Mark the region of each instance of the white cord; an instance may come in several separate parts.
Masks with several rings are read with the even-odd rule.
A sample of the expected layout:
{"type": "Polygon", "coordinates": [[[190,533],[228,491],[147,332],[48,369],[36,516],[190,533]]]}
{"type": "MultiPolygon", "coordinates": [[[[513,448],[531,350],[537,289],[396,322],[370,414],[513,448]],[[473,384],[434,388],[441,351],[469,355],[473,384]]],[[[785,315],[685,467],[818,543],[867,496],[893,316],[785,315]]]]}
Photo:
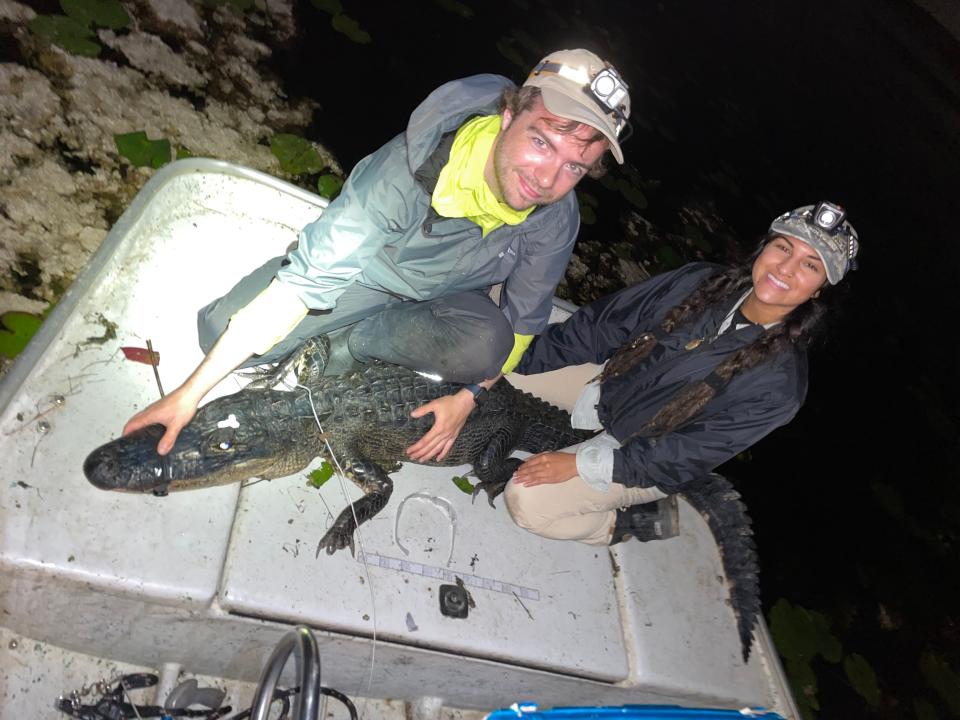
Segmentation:
{"type": "Polygon", "coordinates": [[[320,432],[328,455],[337,469],[338,479],[343,497],[349,503],[356,528],[355,533],[360,547],[367,585],[369,590],[372,613],[373,631],[369,672],[368,676],[367,689],[364,693],[364,700],[361,707],[360,718],[364,717],[368,698],[372,689],[372,682],[375,663],[375,654],[377,643],[377,617],[373,583],[370,575],[359,522],[352,502],[350,502],[344,482],[344,472],[329,442],[326,437],[317,413],[311,391],[308,387],[299,383],[295,386],[306,391],[314,418],[320,432]]]}

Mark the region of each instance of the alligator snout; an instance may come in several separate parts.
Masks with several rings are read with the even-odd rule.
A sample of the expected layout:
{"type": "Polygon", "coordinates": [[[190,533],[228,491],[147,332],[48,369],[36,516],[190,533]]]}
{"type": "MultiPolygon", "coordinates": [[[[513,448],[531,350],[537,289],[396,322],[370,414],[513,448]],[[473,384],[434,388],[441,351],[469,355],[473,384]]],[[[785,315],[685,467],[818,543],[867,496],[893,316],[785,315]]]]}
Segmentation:
{"type": "Polygon", "coordinates": [[[149,492],[164,484],[163,480],[163,460],[156,450],[156,446],[165,431],[164,425],[154,424],[123,437],[114,440],[95,449],[85,460],[83,470],[88,481],[99,489],[135,492],[149,492]]]}

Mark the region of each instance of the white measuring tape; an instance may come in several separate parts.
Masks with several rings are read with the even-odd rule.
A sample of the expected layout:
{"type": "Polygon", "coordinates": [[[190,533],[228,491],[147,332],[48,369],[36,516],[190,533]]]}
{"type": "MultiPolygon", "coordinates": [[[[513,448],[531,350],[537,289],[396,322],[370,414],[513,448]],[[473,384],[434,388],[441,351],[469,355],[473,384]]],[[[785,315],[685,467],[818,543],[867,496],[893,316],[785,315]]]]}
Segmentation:
{"type": "Polygon", "coordinates": [[[498,592],[536,601],[540,600],[540,590],[477,575],[455,572],[445,568],[428,565],[418,562],[371,553],[357,552],[357,562],[366,562],[369,567],[376,566],[392,570],[455,583],[458,577],[466,586],[498,592]]]}

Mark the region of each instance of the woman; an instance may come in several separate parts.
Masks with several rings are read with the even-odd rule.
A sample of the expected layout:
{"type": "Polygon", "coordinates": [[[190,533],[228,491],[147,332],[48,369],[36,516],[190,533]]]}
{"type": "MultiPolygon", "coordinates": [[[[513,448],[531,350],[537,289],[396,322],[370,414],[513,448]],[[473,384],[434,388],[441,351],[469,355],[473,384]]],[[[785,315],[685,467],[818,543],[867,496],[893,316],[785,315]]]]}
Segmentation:
{"type": "Polygon", "coordinates": [[[588,362],[607,363],[598,378],[586,386],[573,411],[573,426],[605,431],[575,448],[533,456],[520,466],[506,489],[506,502],[516,523],[543,536],[598,545],[614,544],[634,535],[643,541],[677,534],[675,494],[792,419],[803,403],[807,386],[806,348],[825,311],[823,299],[854,265],[859,238],[839,206],[824,202],[788,212],[773,221],[766,240],[750,265],[727,270],[705,263],[694,263],[605,297],[579,310],[564,323],[553,325],[533,342],[516,371],[526,375],[588,362]]]}

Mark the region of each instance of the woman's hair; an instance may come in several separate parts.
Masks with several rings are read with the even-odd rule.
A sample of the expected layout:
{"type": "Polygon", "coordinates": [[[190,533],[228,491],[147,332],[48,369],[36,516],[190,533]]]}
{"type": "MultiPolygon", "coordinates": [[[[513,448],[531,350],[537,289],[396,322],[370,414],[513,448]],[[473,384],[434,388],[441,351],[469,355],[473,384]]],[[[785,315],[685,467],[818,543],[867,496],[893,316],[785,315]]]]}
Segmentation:
{"type": "MultiPolygon", "coordinates": [[[[540,87],[530,86],[507,86],[502,92],[498,102],[498,114],[508,109],[514,117],[533,108],[537,100],[542,95],[540,87]]],[[[545,120],[546,124],[554,131],[566,135],[572,135],[580,126],[586,124],[575,120],[545,120]]],[[[607,154],[605,151],[587,171],[587,175],[595,179],[602,177],[606,171],[604,160],[607,154]]],[[[587,145],[600,141],[606,141],[606,137],[597,129],[583,144],[587,145]]]]}
{"type": "MultiPolygon", "coordinates": [[[[664,403],[655,415],[634,435],[652,436],[665,434],[683,425],[692,418],[737,374],[760,365],[793,346],[806,350],[819,333],[830,305],[833,287],[825,285],[818,294],[793,310],[778,324],[765,330],[755,341],[724,359],[707,378],[686,384],[664,403]]],[[[682,302],[667,312],[659,327],[662,332],[668,334],[701,316],[709,306],[728,299],[751,286],[752,263],[772,237],[767,237],[745,264],[708,277],[682,302]]],[[[601,375],[601,382],[620,375],[647,357],[658,342],[653,332],[645,332],[619,348],[607,363],[601,375]]]]}

